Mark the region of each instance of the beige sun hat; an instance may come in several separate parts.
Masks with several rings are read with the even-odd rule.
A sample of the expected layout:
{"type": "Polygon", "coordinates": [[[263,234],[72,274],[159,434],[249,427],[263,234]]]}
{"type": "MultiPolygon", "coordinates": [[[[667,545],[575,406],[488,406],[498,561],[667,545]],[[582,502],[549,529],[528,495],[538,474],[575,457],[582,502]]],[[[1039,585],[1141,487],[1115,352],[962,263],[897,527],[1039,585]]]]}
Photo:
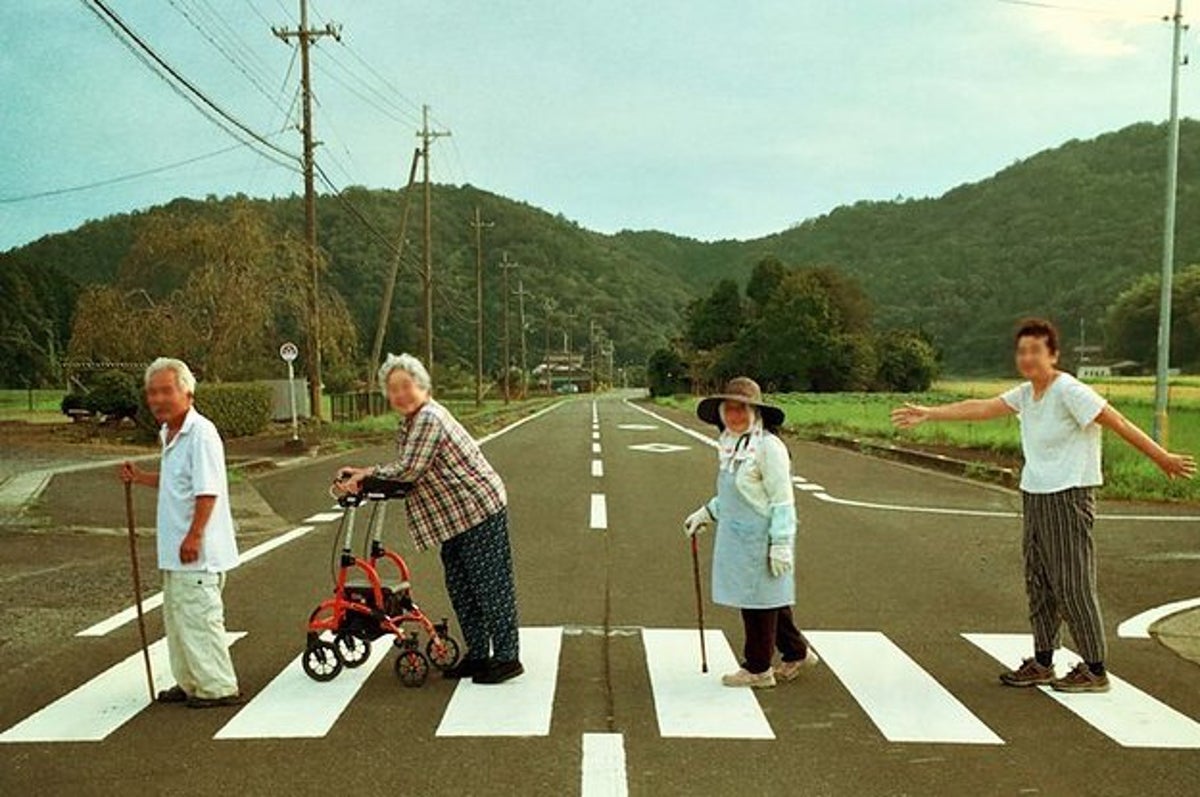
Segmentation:
{"type": "Polygon", "coordinates": [[[721,427],[720,406],[724,401],[738,401],[758,408],[766,426],[775,427],[783,424],[785,417],[784,410],[763,401],[761,388],[754,380],[747,377],[736,377],[727,382],[722,393],[704,398],[697,407],[697,415],[702,421],[721,427]]]}

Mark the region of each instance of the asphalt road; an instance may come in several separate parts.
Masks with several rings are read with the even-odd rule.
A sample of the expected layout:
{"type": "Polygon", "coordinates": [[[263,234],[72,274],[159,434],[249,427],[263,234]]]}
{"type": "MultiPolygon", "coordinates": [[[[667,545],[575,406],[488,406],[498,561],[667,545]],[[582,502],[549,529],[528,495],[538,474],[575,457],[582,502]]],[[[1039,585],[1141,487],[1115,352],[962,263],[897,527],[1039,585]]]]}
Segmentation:
{"type": "MultiPolygon", "coordinates": [[[[797,619],[826,661],[795,682],[753,693],[719,687],[720,664],[741,646],[740,620],[732,610],[706,605],[711,673],[701,675],[689,551],[680,520],[712,493],[715,477],[714,450],[666,421],[708,433],[694,419],[656,409],[655,418],[611,395],[593,401],[576,398],[486,443],[483,449],[507,482],[527,675],[491,690],[431,678],[421,689],[402,688],[392,672],[391,657],[323,685],[297,677],[307,614],[330,590],[329,562],[336,521],[304,522],[328,510],[329,463],[258,478],[254,483],[279,516],[313,529],[234,570],[226,590],[227,628],[246,634],[232,647],[247,706],[205,711],[146,705],[139,662],[111,675],[139,646],[131,622],[100,636],[71,638],[52,665],[0,679],[0,793],[7,794],[533,794],[767,794],[867,795],[884,794],[1195,794],[1200,772],[1200,669],[1151,640],[1118,638],[1117,624],[1149,607],[1200,594],[1195,560],[1170,555],[1196,550],[1198,523],[1105,518],[1097,526],[1101,593],[1111,645],[1110,669],[1126,683],[1109,695],[1076,695],[1064,705],[1041,691],[1004,689],[995,680],[1002,665],[974,642],[1011,649],[1010,634],[1026,634],[1016,497],[1005,491],[803,442],[792,445],[799,517],[797,619]],[[27,740],[68,735],[75,724],[105,728],[95,741],[27,740]],[[906,511],[930,506],[951,512],[906,511]]],[[[417,601],[432,615],[450,614],[436,553],[415,553],[392,505],[387,538],[409,559],[417,601]]],[[[1162,514],[1163,508],[1101,506],[1104,514],[1162,514]]],[[[147,615],[153,640],[163,635],[158,611],[147,615]]],[[[383,449],[348,458],[354,463],[384,460],[383,449]]],[[[701,554],[706,575],[712,536],[704,537],[701,554]]]]}

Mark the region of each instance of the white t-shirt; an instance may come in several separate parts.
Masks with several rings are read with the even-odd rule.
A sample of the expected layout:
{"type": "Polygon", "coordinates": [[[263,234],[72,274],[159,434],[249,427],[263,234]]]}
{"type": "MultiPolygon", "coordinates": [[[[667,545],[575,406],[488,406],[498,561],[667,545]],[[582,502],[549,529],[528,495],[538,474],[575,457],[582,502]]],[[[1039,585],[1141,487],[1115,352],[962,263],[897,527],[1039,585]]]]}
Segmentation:
{"type": "Polygon", "coordinates": [[[157,508],[157,546],[159,567],[164,570],[222,572],[235,568],[239,562],[229,498],[223,443],[214,424],[192,408],[187,414],[178,434],[168,444],[166,424],[160,431],[160,441],[163,445],[157,508]],[[180,561],[179,548],[190,527],[198,496],[215,496],[216,502],[203,533],[200,555],[197,561],[185,565],[180,561]]]}
{"type": "Polygon", "coordinates": [[[1000,398],[1019,415],[1024,462],[1020,486],[1023,491],[1033,493],[1052,493],[1072,488],[1098,486],[1103,483],[1101,464],[1102,428],[1094,421],[1108,403],[1096,391],[1069,374],[1060,373],[1039,399],[1035,399],[1032,384],[1027,381],[1003,393],[1000,398]]]}

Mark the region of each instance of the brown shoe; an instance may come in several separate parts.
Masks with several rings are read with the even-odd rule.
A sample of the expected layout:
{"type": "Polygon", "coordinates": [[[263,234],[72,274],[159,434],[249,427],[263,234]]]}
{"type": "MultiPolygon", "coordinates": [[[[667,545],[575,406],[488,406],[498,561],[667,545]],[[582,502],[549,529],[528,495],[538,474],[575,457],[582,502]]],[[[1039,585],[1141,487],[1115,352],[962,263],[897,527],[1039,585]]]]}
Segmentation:
{"type": "Polygon", "coordinates": [[[1052,684],[1055,680],[1054,668],[1041,665],[1035,658],[1025,658],[1019,668],[999,675],[1001,682],[1005,685],[1015,687],[1027,687],[1052,684]]]}
{"type": "Polygon", "coordinates": [[[1092,673],[1086,662],[1081,662],[1063,678],[1054,680],[1051,685],[1054,690],[1069,693],[1101,693],[1109,691],[1110,684],[1106,674],[1098,675],[1092,673]]]}

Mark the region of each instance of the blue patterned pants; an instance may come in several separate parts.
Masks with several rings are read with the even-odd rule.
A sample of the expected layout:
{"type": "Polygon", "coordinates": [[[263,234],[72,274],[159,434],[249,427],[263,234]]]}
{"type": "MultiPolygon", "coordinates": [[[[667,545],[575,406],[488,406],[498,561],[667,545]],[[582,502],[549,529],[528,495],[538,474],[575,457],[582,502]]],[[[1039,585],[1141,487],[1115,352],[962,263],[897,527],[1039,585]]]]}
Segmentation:
{"type": "Polygon", "coordinates": [[[507,510],[503,509],[479,524],[443,543],[440,554],[444,568],[447,589],[467,647],[466,660],[480,660],[492,657],[499,661],[516,661],[519,657],[518,621],[512,561],[507,526],[507,510]]]}

